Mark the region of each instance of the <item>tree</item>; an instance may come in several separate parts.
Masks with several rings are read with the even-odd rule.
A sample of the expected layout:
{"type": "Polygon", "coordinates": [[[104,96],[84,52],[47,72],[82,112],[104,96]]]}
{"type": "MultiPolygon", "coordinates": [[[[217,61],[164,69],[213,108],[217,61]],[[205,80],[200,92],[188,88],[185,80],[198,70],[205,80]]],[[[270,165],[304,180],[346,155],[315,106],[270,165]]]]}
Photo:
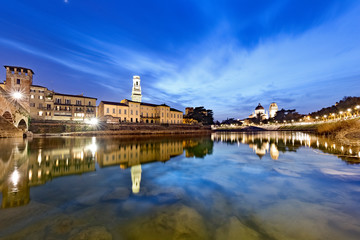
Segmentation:
{"type": "Polygon", "coordinates": [[[196,120],[204,125],[210,125],[214,124],[213,113],[213,112],[214,111],[205,109],[203,106],[199,106],[201,107],[195,107],[192,113],[191,111],[186,117],[191,118],[196,120]]]}

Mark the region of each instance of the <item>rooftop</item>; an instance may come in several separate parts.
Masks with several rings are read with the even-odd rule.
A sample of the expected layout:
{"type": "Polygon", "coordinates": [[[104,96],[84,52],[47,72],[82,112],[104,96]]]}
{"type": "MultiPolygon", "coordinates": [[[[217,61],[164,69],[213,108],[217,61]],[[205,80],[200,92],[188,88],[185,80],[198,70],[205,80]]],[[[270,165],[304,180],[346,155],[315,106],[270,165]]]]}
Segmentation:
{"type": "Polygon", "coordinates": [[[104,101],[100,101],[104,104],[114,105],[123,106],[129,106],[123,103],[117,102],[104,101]]]}
{"type": "Polygon", "coordinates": [[[54,95],[58,95],[65,96],[75,97],[88,98],[97,100],[97,98],[89,97],[81,95],[77,95],[65,94],[55,92],[54,95]]]}
{"type": "Polygon", "coordinates": [[[5,68],[8,68],[9,67],[11,71],[14,71],[14,68],[21,69],[23,69],[27,71],[29,70],[33,73],[31,74],[34,74],[33,70],[28,68],[21,67],[17,66],[12,66],[4,65],[5,68]]]}

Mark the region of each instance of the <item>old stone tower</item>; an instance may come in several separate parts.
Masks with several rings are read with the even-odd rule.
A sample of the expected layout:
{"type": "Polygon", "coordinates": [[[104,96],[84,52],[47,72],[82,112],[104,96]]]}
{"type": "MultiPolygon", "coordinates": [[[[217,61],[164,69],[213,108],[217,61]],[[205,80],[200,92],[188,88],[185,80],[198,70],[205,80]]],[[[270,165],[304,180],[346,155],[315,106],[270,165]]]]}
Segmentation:
{"type": "Polygon", "coordinates": [[[34,73],[31,69],[21,67],[11,66],[4,66],[6,69],[6,80],[4,83],[4,88],[10,95],[15,93],[19,93],[22,94],[18,96],[21,96],[17,100],[25,109],[29,111],[30,109],[29,103],[30,91],[30,87],[32,84],[33,77],[34,73]]]}
{"type": "Polygon", "coordinates": [[[142,95],[141,94],[140,77],[141,76],[133,76],[133,82],[132,93],[131,97],[132,101],[139,102],[141,102],[142,95]]]}

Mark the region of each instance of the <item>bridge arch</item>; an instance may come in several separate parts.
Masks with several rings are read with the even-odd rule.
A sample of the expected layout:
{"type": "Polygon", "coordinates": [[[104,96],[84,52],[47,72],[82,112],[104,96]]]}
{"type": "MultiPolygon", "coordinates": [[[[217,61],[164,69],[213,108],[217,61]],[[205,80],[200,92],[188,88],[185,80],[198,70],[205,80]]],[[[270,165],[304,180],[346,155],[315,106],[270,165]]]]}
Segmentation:
{"type": "Polygon", "coordinates": [[[17,125],[17,129],[18,128],[22,130],[25,131],[29,128],[28,127],[26,120],[24,118],[20,119],[20,120],[17,125]]]}
{"type": "Polygon", "coordinates": [[[12,114],[10,113],[11,112],[6,110],[2,115],[3,119],[4,118],[11,123],[14,123],[14,120],[12,114]]]}

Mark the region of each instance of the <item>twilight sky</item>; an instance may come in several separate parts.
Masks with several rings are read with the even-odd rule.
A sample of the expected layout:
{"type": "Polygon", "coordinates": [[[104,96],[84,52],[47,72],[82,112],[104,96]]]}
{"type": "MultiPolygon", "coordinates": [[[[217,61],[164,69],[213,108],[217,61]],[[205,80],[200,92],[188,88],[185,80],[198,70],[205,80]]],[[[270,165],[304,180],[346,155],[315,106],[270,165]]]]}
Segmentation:
{"type": "MultiPolygon", "coordinates": [[[[301,113],[308,113],[333,104],[345,96],[360,96],[360,0],[295,0],[291,1],[279,0],[170,0],[135,0],[129,1],[105,0],[0,0],[2,10],[0,16],[0,65],[12,65],[30,68],[35,72],[33,84],[45,86],[58,92],[98,97],[98,104],[101,100],[116,101],[131,97],[132,75],[140,75],[144,102],[164,103],[183,111],[186,106],[202,106],[213,110],[218,121],[228,117],[245,118],[252,112],[259,102],[267,109],[272,101],[277,102],[280,108],[291,109],[295,108],[301,113]]],[[[0,80],[5,80],[5,68],[0,73],[0,80]]]]}

